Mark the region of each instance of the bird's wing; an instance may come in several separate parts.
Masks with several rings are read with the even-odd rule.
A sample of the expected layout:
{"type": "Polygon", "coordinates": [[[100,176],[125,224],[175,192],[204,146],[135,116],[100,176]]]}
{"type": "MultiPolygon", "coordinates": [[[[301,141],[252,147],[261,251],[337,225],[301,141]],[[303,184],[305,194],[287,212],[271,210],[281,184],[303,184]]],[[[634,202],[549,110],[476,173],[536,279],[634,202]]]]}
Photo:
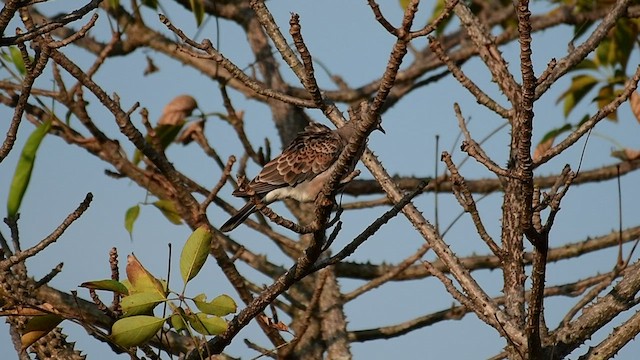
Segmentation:
{"type": "MultiPolygon", "coordinates": [[[[256,194],[265,194],[276,189],[288,186],[295,186],[307,180],[312,179],[328,169],[338,158],[344,146],[342,139],[327,127],[316,123],[311,123],[280,155],[265,165],[261,172],[248,184],[256,194]]],[[[234,196],[247,196],[246,191],[238,189],[234,192],[234,196]]]]}

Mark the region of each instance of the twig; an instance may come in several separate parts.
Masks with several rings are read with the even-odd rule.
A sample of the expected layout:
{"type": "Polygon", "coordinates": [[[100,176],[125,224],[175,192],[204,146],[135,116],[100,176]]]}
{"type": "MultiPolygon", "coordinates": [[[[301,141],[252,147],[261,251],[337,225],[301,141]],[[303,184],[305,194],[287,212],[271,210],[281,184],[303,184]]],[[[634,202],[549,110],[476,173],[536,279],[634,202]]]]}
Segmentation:
{"type": "MultiPolygon", "coordinates": [[[[111,39],[102,50],[98,55],[96,59],[90,68],[86,72],[87,76],[92,77],[99,69],[104,63],[106,59],[113,50],[116,44],[121,41],[121,34],[117,32],[114,32],[111,39]]],[[[68,93],[69,96],[73,96],[80,88],[82,86],[80,82],[77,82],[71,89],[68,93]]]]}
{"type": "Polygon", "coordinates": [[[458,122],[458,124],[465,138],[465,140],[460,149],[465,152],[482,164],[490,171],[499,176],[508,177],[515,177],[512,173],[502,168],[490,159],[484,151],[481,146],[476,143],[472,138],[458,104],[454,102],[454,109],[458,122]]]}
{"type": "Polygon", "coordinates": [[[540,98],[556,81],[584,59],[596,48],[609,33],[616,23],[627,10],[631,1],[629,0],[618,0],[611,9],[606,9],[604,18],[596,28],[582,44],[576,47],[565,57],[557,61],[552,61],[540,77],[535,90],[535,99],[540,98]]]}
{"type": "Polygon", "coordinates": [[[418,195],[422,193],[422,189],[426,186],[426,183],[421,183],[415,190],[407,194],[397,203],[390,209],[377,219],[362,232],[353,240],[335,255],[321,261],[314,266],[314,270],[318,270],[337,263],[350,255],[365,241],[374,234],[385,224],[394,217],[408,204],[418,195]]]}
{"type": "Polygon", "coordinates": [[[634,75],[630,78],[626,82],[623,90],[609,103],[601,108],[592,116],[588,120],[584,122],[574,131],[570,134],[562,141],[555,146],[547,150],[533,165],[534,168],[539,166],[547,162],[559,154],[579,140],[584,135],[597,125],[600,121],[617,109],[620,105],[628,99],[632,92],[636,90],[640,76],[640,66],[638,66],[634,75]]]}
{"type": "Polygon", "coordinates": [[[391,89],[394,85],[398,74],[399,68],[406,53],[408,44],[411,39],[411,28],[417,9],[419,0],[411,0],[405,10],[401,26],[397,30],[397,38],[387,63],[387,67],[381,79],[379,87],[370,107],[371,116],[377,118],[380,114],[387,97],[391,89]]]}
{"type": "MultiPolygon", "coordinates": [[[[84,6],[66,15],[57,18],[48,23],[29,31],[29,32],[13,37],[4,37],[0,38],[0,46],[7,46],[25,42],[46,34],[50,33],[56,29],[61,27],[71,22],[78,20],[91,11],[97,9],[103,0],[92,0],[84,6]]],[[[10,1],[6,6],[15,11],[12,7],[12,5],[17,5],[21,2],[10,1]]],[[[9,10],[5,13],[4,8],[1,15],[3,21],[2,24],[4,25],[4,15],[9,15],[9,10]]],[[[3,27],[0,33],[4,33],[4,26],[3,27]]],[[[94,14],[95,17],[98,14],[94,14]]]]}
{"type": "Polygon", "coordinates": [[[285,347],[279,355],[282,358],[287,358],[294,350],[297,345],[304,335],[310,324],[310,321],[313,313],[318,308],[322,291],[327,280],[328,272],[322,269],[315,280],[315,286],[311,297],[303,315],[302,315],[298,330],[295,335],[294,339],[285,347]]]}
{"type": "Polygon", "coordinates": [[[264,159],[255,152],[248,138],[244,129],[244,123],[242,119],[242,113],[237,112],[234,107],[229,96],[225,84],[220,84],[220,91],[223,99],[223,103],[227,112],[227,117],[223,118],[225,120],[233,127],[247,155],[252,158],[254,162],[261,165],[265,165],[264,159]]]}
{"type": "Polygon", "coordinates": [[[46,275],[35,283],[34,286],[35,290],[43,285],[47,284],[57,275],[61,272],[63,267],[63,263],[61,262],[46,275]]]}
{"type": "Polygon", "coordinates": [[[218,182],[211,191],[207,197],[200,206],[200,210],[203,214],[214,199],[227,181],[230,176],[232,166],[236,160],[235,156],[231,155],[229,158],[221,176],[218,182]]]}
{"type": "Polygon", "coordinates": [[[43,36],[51,40],[48,45],[48,46],[54,49],[57,49],[63,47],[84,37],[87,33],[95,24],[98,18],[98,14],[94,14],[91,18],[88,23],[81,27],[82,28],[70,36],[66,38],[59,41],[52,41],[52,39],[48,33],[43,36]]]}
{"type": "Polygon", "coordinates": [[[26,259],[34,256],[59,239],[66,229],[87,210],[93,198],[92,194],[88,193],[85,198],[75,211],[68,215],[62,223],[48,236],[32,247],[28,249],[15,254],[4,260],[0,261],[0,269],[6,269],[25,260],[26,259]]]}
{"type": "Polygon", "coordinates": [[[589,348],[589,351],[584,355],[579,358],[579,360],[611,359],[616,355],[618,351],[630,341],[634,339],[640,331],[640,312],[637,312],[619,326],[614,328],[612,332],[605,339],[595,346],[589,348]]]}
{"type": "Polygon", "coordinates": [[[431,247],[425,242],[415,253],[405,259],[397,265],[389,268],[384,274],[372,280],[350,292],[343,295],[344,302],[347,302],[352,300],[361,295],[386,283],[405,270],[414,263],[422,258],[431,247]]]}
{"type": "MultiPolygon", "coordinates": [[[[362,342],[383,339],[388,339],[406,334],[411,331],[430,326],[442,321],[451,320],[460,320],[468,313],[472,312],[472,310],[462,305],[446,309],[409,320],[405,322],[383,327],[372,329],[358,330],[354,331],[349,334],[349,339],[355,342],[362,342]]],[[[572,283],[570,283],[547,287],[544,293],[545,297],[560,296],[574,297],[585,291],[585,289],[599,282],[609,274],[592,276],[572,283]]],[[[500,296],[493,299],[497,304],[502,305],[505,301],[504,296],[500,296]]]]}
{"type": "Polygon", "coordinates": [[[561,326],[550,335],[554,345],[553,352],[555,357],[562,358],[574,350],[595,333],[599,329],[612,320],[622,312],[635,305],[636,301],[636,295],[640,289],[640,263],[636,262],[635,264],[625,269],[623,277],[611,290],[607,295],[599,298],[589,307],[589,311],[583,311],[579,317],[570,323],[561,326]]]}
{"type": "Polygon", "coordinates": [[[441,13],[429,23],[422,29],[418,31],[412,32],[412,38],[415,38],[425,36],[431,33],[437,29],[440,25],[440,24],[451,16],[453,10],[459,1],[460,0],[447,0],[441,13]]]}
{"type": "Polygon", "coordinates": [[[457,168],[453,162],[450,155],[446,152],[443,152],[442,159],[445,163],[451,175],[451,180],[454,185],[452,187],[455,196],[462,207],[470,216],[476,228],[478,234],[487,245],[494,255],[495,255],[499,258],[503,258],[504,254],[502,249],[497,245],[488,233],[485,228],[472,195],[467,186],[464,178],[459,173],[457,168]]]}
{"type": "Polygon", "coordinates": [[[31,89],[37,77],[41,75],[48,61],[51,50],[48,46],[43,46],[35,62],[35,66],[32,69],[32,71],[27,72],[22,82],[22,88],[16,104],[11,122],[4,141],[0,149],[0,164],[12,149],[14,144],[19,126],[29,98],[31,95],[31,89]]]}
{"type": "Polygon", "coordinates": [[[494,112],[498,114],[505,119],[509,119],[511,115],[509,111],[500,105],[479,88],[473,81],[466,76],[460,67],[459,68],[444,51],[440,42],[433,37],[428,36],[430,48],[447,67],[461,85],[467,89],[476,99],[478,103],[483,105],[494,112]]]}
{"type": "Polygon", "coordinates": [[[477,51],[503,93],[509,100],[514,105],[518,103],[517,98],[519,91],[519,87],[509,70],[506,62],[497,46],[495,41],[486,28],[472,12],[466,4],[460,2],[455,6],[454,11],[460,20],[474,44],[477,51]]]}
{"type": "MultiPolygon", "coordinates": [[[[160,20],[165,25],[188,45],[204,52],[205,54],[200,53],[188,52],[191,56],[215,60],[221,66],[227,70],[231,75],[253,91],[258,94],[288,103],[294,105],[307,108],[315,108],[315,104],[310,100],[305,100],[279,92],[275,90],[266,88],[256,81],[252,79],[233,63],[227,59],[219,52],[215,49],[210,41],[206,39],[199,43],[196,42],[187,37],[182,31],[173,26],[166,16],[160,14],[160,20]]],[[[188,51],[184,47],[179,48],[188,51]]]]}
{"type": "Polygon", "coordinates": [[[309,92],[313,101],[317,107],[325,111],[326,106],[316,80],[312,57],[304,42],[303,38],[301,34],[301,29],[299,21],[299,15],[295,14],[291,14],[290,25],[290,33],[300,56],[304,67],[304,76],[300,79],[303,85],[309,92]]]}

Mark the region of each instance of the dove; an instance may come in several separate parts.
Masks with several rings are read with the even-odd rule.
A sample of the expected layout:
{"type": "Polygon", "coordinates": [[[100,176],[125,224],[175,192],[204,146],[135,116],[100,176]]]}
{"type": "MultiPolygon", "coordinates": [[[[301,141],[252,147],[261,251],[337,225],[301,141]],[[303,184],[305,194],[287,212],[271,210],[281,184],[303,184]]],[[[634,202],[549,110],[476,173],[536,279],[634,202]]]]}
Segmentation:
{"type": "MultiPolygon", "coordinates": [[[[340,128],[333,130],[319,123],[312,122],[275,158],[267,163],[255,178],[246,185],[266,204],[285,199],[294,199],[301,202],[313,202],[328,180],[342,151],[348,144],[350,139],[355,133],[355,123],[350,121],[340,128]]],[[[256,209],[255,203],[250,200],[219,229],[224,232],[229,232],[244,222],[256,209]]],[[[248,189],[240,187],[233,192],[235,197],[249,198],[248,189]]],[[[359,153],[350,165],[345,177],[353,171],[364,149],[365,143],[359,153]]],[[[379,124],[377,129],[384,133],[382,128],[379,124]]]]}

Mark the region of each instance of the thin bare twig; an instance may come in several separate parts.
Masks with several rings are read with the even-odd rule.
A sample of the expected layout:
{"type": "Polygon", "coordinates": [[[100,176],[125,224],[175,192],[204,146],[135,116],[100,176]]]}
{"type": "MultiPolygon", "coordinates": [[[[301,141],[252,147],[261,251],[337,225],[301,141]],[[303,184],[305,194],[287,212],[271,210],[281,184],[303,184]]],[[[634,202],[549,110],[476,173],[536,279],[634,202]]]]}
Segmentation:
{"type": "Polygon", "coordinates": [[[0,262],[0,269],[5,269],[36,255],[40,252],[59,239],[66,229],[87,210],[93,198],[92,194],[88,193],[85,198],[75,211],[68,215],[58,227],[48,236],[32,247],[26,250],[17,253],[0,262]]]}

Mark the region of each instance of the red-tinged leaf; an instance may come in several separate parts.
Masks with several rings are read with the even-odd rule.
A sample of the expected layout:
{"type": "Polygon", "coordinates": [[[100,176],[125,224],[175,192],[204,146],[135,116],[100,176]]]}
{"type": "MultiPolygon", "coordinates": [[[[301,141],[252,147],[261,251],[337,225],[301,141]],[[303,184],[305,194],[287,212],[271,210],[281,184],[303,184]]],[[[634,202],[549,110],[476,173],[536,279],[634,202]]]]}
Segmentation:
{"type": "Polygon", "coordinates": [[[159,332],[165,321],[165,319],[144,315],[137,315],[139,316],[134,316],[123,318],[115,322],[112,327],[112,332],[110,336],[113,341],[124,348],[128,348],[144,344],[159,332]]]}
{"type": "Polygon", "coordinates": [[[19,160],[17,164],[11,184],[7,201],[7,210],[9,218],[14,218],[18,212],[22,201],[30,180],[36,158],[36,154],[43,139],[51,127],[51,121],[46,121],[37,127],[28,138],[24,146],[19,160]]]}
{"type": "Polygon", "coordinates": [[[166,200],[159,200],[155,202],[154,201],[153,205],[160,210],[165,217],[172,223],[176,225],[182,225],[182,219],[178,213],[172,201],[166,200]]]}
{"type": "Polygon", "coordinates": [[[33,317],[27,321],[24,331],[21,337],[21,344],[22,350],[24,350],[54,329],[62,322],[63,318],[57,315],[51,314],[33,317]]]}
{"type": "Polygon", "coordinates": [[[128,279],[131,284],[132,289],[131,293],[146,292],[157,292],[161,295],[166,296],[165,288],[162,283],[143,267],[137,258],[133,255],[129,255],[127,258],[127,262],[126,271],[128,279]]]}
{"type": "Polygon", "coordinates": [[[140,206],[138,205],[134,205],[136,206],[131,207],[126,211],[125,216],[124,224],[125,228],[129,234],[130,236],[131,241],[132,239],[132,235],[133,227],[135,222],[139,216],[140,212],[140,206]]]}
{"type": "Polygon", "coordinates": [[[629,104],[632,112],[637,120],[640,124],[640,95],[637,91],[633,91],[630,96],[629,104]]]}
{"type": "Polygon", "coordinates": [[[199,273],[207,258],[210,250],[212,236],[211,232],[205,227],[201,226],[192,233],[187,240],[182,250],[180,261],[180,269],[183,280],[185,284],[199,273]]]}
{"type": "Polygon", "coordinates": [[[209,302],[206,301],[206,297],[204,294],[200,294],[193,299],[196,306],[201,312],[211,315],[221,316],[225,316],[229,314],[237,312],[237,305],[233,299],[229,296],[224,294],[219,296],[215,298],[209,302]]]}
{"type": "Polygon", "coordinates": [[[151,314],[152,309],[166,299],[164,295],[154,291],[152,292],[141,292],[126,296],[122,298],[121,303],[122,310],[124,311],[126,316],[151,314]]]}
{"type": "Polygon", "coordinates": [[[80,287],[97,290],[102,290],[109,291],[117,293],[124,295],[128,295],[129,291],[125,285],[119,281],[110,279],[105,280],[101,280],[85,282],[80,285],[80,287]]]}
{"type": "Polygon", "coordinates": [[[191,327],[197,332],[203,335],[219,335],[225,332],[227,328],[227,322],[223,319],[217,316],[209,316],[204,313],[197,313],[186,317],[191,327]]]}

